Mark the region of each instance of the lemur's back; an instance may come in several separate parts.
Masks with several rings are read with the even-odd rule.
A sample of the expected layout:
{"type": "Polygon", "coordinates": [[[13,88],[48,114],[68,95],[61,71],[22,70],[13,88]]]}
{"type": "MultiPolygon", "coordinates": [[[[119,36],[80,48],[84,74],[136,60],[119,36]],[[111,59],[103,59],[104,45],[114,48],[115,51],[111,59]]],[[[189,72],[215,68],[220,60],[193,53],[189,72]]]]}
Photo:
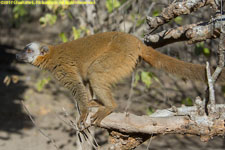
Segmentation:
{"type": "MultiPolygon", "coordinates": [[[[73,41],[57,45],[54,48],[54,54],[57,55],[61,55],[60,61],[67,62],[69,61],[76,62],[76,66],[84,78],[87,78],[89,73],[96,72],[103,72],[101,71],[107,72],[111,75],[115,73],[113,81],[117,78],[117,73],[121,79],[121,75],[124,76],[128,75],[132,70],[135,65],[138,58],[141,52],[140,48],[141,42],[140,40],[133,36],[125,33],[119,32],[105,32],[89,36],[73,41]]],[[[54,58],[58,58],[56,57],[54,56],[54,58]]]]}

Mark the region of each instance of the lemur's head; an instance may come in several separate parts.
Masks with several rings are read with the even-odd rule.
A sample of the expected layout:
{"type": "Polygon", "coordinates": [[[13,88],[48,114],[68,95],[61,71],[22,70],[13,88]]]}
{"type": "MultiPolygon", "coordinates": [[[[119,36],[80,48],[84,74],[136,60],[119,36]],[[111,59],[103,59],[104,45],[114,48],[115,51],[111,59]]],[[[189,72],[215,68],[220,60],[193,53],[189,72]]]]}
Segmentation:
{"type": "Polygon", "coordinates": [[[16,55],[17,60],[22,61],[29,63],[31,63],[31,64],[35,62],[35,61],[38,57],[39,56],[44,56],[47,52],[48,54],[49,49],[47,45],[41,45],[41,44],[37,42],[33,42],[25,46],[24,50],[21,52],[17,54],[16,55]]]}

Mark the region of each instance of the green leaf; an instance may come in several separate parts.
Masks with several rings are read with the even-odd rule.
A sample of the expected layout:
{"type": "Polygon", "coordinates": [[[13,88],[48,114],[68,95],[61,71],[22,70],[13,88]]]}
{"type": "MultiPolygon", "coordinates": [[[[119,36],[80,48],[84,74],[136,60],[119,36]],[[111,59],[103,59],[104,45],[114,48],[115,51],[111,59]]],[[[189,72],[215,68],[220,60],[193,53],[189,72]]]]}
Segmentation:
{"type": "Polygon", "coordinates": [[[51,25],[55,24],[56,20],[57,20],[57,16],[55,15],[53,15],[49,13],[45,14],[45,16],[41,17],[39,20],[42,25],[45,26],[48,24],[51,25]]]}
{"type": "Polygon", "coordinates": [[[152,82],[152,78],[149,72],[142,71],[141,74],[141,82],[142,80],[143,84],[144,82],[147,87],[148,88],[149,88],[152,82]]]}
{"type": "Polygon", "coordinates": [[[186,105],[187,106],[193,106],[193,102],[191,98],[187,98],[182,100],[182,104],[186,105]]]}
{"type": "Polygon", "coordinates": [[[198,43],[195,45],[195,55],[200,56],[198,55],[202,54],[203,49],[204,47],[204,43],[202,42],[198,43]]]}
{"type": "Polygon", "coordinates": [[[79,37],[80,39],[81,33],[81,29],[77,29],[73,26],[72,28],[74,40],[78,39],[79,37]]]}
{"type": "Polygon", "coordinates": [[[39,22],[41,23],[39,24],[46,25],[47,24],[46,21],[45,17],[40,17],[39,22]]]}
{"type": "Polygon", "coordinates": [[[28,14],[27,10],[26,9],[23,5],[16,5],[13,9],[14,18],[17,19],[20,17],[22,17],[28,14]]]}
{"type": "Polygon", "coordinates": [[[203,54],[207,57],[210,56],[210,49],[206,47],[205,48],[204,42],[199,42],[201,43],[197,43],[195,47],[195,53],[197,56],[203,54]]]}
{"type": "Polygon", "coordinates": [[[210,56],[210,50],[208,48],[204,48],[203,50],[203,54],[206,56],[210,56]]]}
{"type": "Polygon", "coordinates": [[[153,108],[149,107],[147,111],[147,115],[150,115],[154,113],[155,112],[153,108]]]}
{"type": "Polygon", "coordinates": [[[180,24],[178,25],[182,25],[183,18],[180,16],[179,16],[174,19],[175,23],[180,24]]]}
{"type": "Polygon", "coordinates": [[[38,81],[36,84],[36,88],[38,92],[41,92],[46,84],[48,84],[51,79],[49,76],[48,78],[46,78],[39,80],[38,81]]]}
{"type": "Polygon", "coordinates": [[[138,73],[136,73],[135,76],[134,86],[136,86],[138,82],[140,79],[140,77],[138,73]]]}
{"type": "Polygon", "coordinates": [[[109,13],[110,13],[114,10],[113,9],[119,8],[117,7],[120,7],[121,3],[117,0],[106,0],[106,7],[109,13]]]}
{"type": "Polygon", "coordinates": [[[55,15],[47,14],[47,17],[50,25],[56,24],[55,23],[57,19],[57,16],[55,15]]]}
{"type": "Polygon", "coordinates": [[[59,36],[62,42],[67,42],[68,40],[64,32],[63,32],[59,34],[59,36]]]}
{"type": "Polygon", "coordinates": [[[156,11],[153,11],[153,17],[159,16],[159,14],[160,14],[158,10],[154,10],[156,11]]]}

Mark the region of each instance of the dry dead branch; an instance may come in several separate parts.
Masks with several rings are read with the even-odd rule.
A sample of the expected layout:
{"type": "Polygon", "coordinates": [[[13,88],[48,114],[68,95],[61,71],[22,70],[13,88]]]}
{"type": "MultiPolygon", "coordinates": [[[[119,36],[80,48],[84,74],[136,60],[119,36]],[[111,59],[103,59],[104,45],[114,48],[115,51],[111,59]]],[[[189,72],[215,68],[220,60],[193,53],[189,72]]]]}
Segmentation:
{"type": "Polygon", "coordinates": [[[220,41],[218,51],[219,62],[216,69],[212,75],[211,75],[209,63],[207,61],[206,66],[206,68],[208,84],[208,92],[207,90],[209,96],[209,100],[210,104],[208,106],[207,104],[207,109],[209,116],[216,117],[216,118],[218,117],[216,111],[216,100],[215,96],[214,85],[224,66],[224,60],[225,42],[225,35],[224,24],[221,23],[221,32],[222,32],[220,36],[220,41]]]}
{"type": "Polygon", "coordinates": [[[216,4],[214,0],[186,0],[182,2],[177,2],[170,4],[167,8],[163,9],[163,10],[159,16],[155,17],[147,17],[147,23],[152,31],[153,30],[154,30],[160,26],[168,22],[174,18],[175,18],[180,15],[189,14],[194,11],[195,11],[200,8],[208,5],[212,6],[214,9],[218,9],[218,5],[216,4]]]}
{"type": "Polygon", "coordinates": [[[218,50],[218,54],[219,62],[217,67],[215,71],[212,76],[212,77],[214,81],[215,82],[222,70],[224,66],[224,60],[225,44],[225,23],[222,24],[221,22],[221,30],[222,34],[220,36],[220,41],[218,50]]]}
{"type": "MultiPolygon", "coordinates": [[[[100,127],[104,128],[108,130],[110,134],[110,141],[114,146],[114,148],[127,149],[132,149],[136,147],[142,143],[153,135],[164,134],[188,134],[200,136],[202,141],[207,141],[211,139],[215,136],[225,136],[225,105],[220,104],[215,107],[218,118],[214,118],[213,116],[207,116],[204,110],[204,102],[198,96],[195,106],[189,107],[183,106],[179,108],[173,108],[161,110],[157,110],[156,112],[149,116],[138,116],[133,114],[119,113],[113,113],[108,116],[102,120],[100,127]],[[203,110],[202,109],[198,109],[202,106],[203,110]]],[[[92,114],[89,114],[89,118],[92,114]]]]}
{"type": "Polygon", "coordinates": [[[189,45],[197,42],[204,41],[208,39],[218,38],[220,36],[221,30],[221,24],[225,25],[225,15],[218,15],[217,17],[208,22],[202,23],[192,24],[179,27],[162,31],[153,35],[149,34],[146,35],[144,40],[146,45],[152,46],[152,47],[156,48],[164,46],[168,44],[169,44],[182,41],[187,41],[189,45]]]}

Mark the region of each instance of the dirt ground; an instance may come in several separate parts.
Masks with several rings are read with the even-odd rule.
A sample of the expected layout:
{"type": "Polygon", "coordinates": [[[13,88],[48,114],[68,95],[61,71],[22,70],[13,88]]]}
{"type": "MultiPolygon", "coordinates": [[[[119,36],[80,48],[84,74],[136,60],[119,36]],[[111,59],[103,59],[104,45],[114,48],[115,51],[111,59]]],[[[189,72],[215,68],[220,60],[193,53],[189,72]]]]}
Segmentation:
{"type": "MultiPolygon", "coordinates": [[[[27,43],[40,40],[49,43],[54,42],[59,32],[59,26],[42,28],[35,23],[25,24],[19,28],[10,30],[2,28],[0,30],[0,115],[0,150],[55,150],[54,144],[46,137],[41,134],[38,127],[49,137],[55,140],[56,145],[63,150],[82,149],[75,131],[62,120],[59,116],[65,116],[65,112],[72,114],[76,113],[76,109],[74,109],[74,104],[71,96],[67,90],[60,86],[60,84],[52,78],[40,93],[36,87],[38,80],[51,76],[48,72],[42,71],[30,65],[15,61],[15,53],[24,47],[27,43]],[[18,75],[20,79],[18,83],[7,86],[2,82],[7,75],[18,75]],[[21,104],[22,99],[35,120],[36,127],[32,122],[21,104]]],[[[204,87],[201,83],[185,82],[165,73],[151,69],[145,64],[139,63],[143,65],[138,65],[139,70],[144,66],[157,75],[161,83],[153,82],[152,86],[148,89],[140,83],[134,88],[134,92],[132,98],[132,103],[129,109],[130,112],[139,115],[147,114],[147,109],[152,108],[153,110],[171,107],[173,105],[180,106],[182,100],[188,97],[193,99],[198,95],[202,96],[204,92],[204,87]]],[[[225,140],[221,137],[217,137],[206,143],[200,141],[200,137],[185,135],[161,135],[152,139],[149,148],[151,150],[221,150],[225,150],[225,140]]],[[[123,112],[127,106],[127,102],[130,86],[131,76],[114,87],[114,95],[117,100],[119,108],[115,111],[123,112]]],[[[103,147],[107,145],[108,133],[103,129],[91,128],[92,132],[96,139],[99,145],[103,147]]],[[[218,94],[217,98],[220,103],[224,102],[224,95],[220,92],[221,88],[217,87],[218,94]]],[[[137,148],[137,150],[146,150],[149,140],[137,148]]],[[[88,142],[84,142],[83,146],[88,145],[88,142]]]]}

